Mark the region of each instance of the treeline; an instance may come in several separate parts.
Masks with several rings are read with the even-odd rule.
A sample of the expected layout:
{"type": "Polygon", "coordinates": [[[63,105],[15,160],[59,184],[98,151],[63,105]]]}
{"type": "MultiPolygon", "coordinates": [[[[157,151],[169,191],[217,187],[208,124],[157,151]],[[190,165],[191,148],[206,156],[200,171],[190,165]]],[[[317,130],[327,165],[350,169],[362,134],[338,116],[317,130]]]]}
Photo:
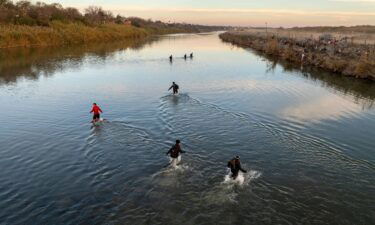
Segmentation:
{"type": "Polygon", "coordinates": [[[96,6],[91,6],[85,9],[83,14],[78,9],[71,7],[64,8],[61,4],[55,3],[49,4],[41,2],[38,2],[34,4],[28,1],[20,1],[14,2],[10,0],[0,0],[0,24],[26,25],[29,26],[50,26],[51,22],[55,21],[66,22],[78,22],[87,25],[99,25],[111,23],[118,24],[131,24],[139,28],[144,28],[150,31],[165,33],[169,29],[177,31],[196,32],[222,30],[227,29],[227,27],[219,26],[208,26],[178,23],[164,23],[160,21],[145,20],[145,19],[134,17],[127,18],[120,15],[115,15],[111,12],[96,6]]]}
{"type": "Polygon", "coordinates": [[[15,3],[9,0],[0,0],[0,23],[5,24],[21,25],[36,26],[49,26],[51,21],[76,22],[81,22],[87,24],[93,24],[104,23],[114,21],[115,18],[111,12],[103,10],[102,8],[93,6],[87,8],[83,15],[78,9],[70,7],[65,8],[61,5],[57,3],[49,4],[38,2],[34,4],[28,1],[19,1],[15,3]]]}
{"type": "Polygon", "coordinates": [[[0,48],[41,46],[58,45],[84,44],[92,42],[100,42],[129,39],[138,39],[146,37],[152,34],[186,33],[199,32],[206,32],[226,29],[226,27],[214,26],[207,26],[179,23],[164,23],[160,21],[147,20],[135,17],[131,17],[127,18],[120,15],[115,15],[111,12],[96,6],[91,6],[87,8],[82,12],[75,8],[71,7],[64,7],[57,3],[48,4],[40,2],[34,3],[27,1],[20,1],[14,2],[10,0],[0,0],[0,48]]]}
{"type": "Polygon", "coordinates": [[[153,21],[149,19],[147,20],[141,18],[135,17],[128,17],[127,20],[132,22],[131,23],[131,24],[137,27],[146,29],[147,30],[154,33],[164,34],[165,33],[170,33],[191,32],[208,32],[213,31],[226,30],[230,29],[230,27],[224,26],[215,26],[199,25],[195,24],[179,23],[166,23],[159,21],[153,21]],[[174,31],[175,32],[170,32],[170,31],[174,31]]]}
{"type": "Polygon", "coordinates": [[[82,14],[78,9],[71,7],[64,8],[61,4],[55,3],[49,4],[41,2],[38,2],[34,4],[28,1],[19,1],[15,3],[10,0],[0,0],[0,23],[3,24],[24,25],[33,26],[49,26],[51,22],[55,21],[68,22],[79,22],[88,25],[95,25],[111,23],[123,24],[126,20],[126,18],[119,15],[114,16],[112,12],[108,11],[96,6],[90,6],[84,10],[82,14]]]}

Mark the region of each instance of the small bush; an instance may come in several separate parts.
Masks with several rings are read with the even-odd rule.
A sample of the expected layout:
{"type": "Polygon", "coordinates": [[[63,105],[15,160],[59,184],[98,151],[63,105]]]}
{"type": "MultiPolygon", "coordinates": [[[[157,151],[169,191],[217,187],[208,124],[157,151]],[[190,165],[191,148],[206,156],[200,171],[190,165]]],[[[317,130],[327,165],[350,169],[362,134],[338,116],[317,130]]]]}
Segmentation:
{"type": "Polygon", "coordinates": [[[348,62],[342,59],[337,58],[327,57],[324,62],[325,62],[325,68],[326,68],[334,72],[340,72],[344,71],[348,63],[348,62]]]}
{"type": "Polygon", "coordinates": [[[279,45],[277,40],[275,39],[271,39],[273,40],[269,40],[266,44],[266,50],[265,50],[267,54],[276,56],[279,55],[279,45]]]}
{"type": "Polygon", "coordinates": [[[369,60],[363,59],[357,63],[354,71],[354,75],[357,77],[364,78],[370,78],[375,79],[375,64],[370,62],[369,60]]]}

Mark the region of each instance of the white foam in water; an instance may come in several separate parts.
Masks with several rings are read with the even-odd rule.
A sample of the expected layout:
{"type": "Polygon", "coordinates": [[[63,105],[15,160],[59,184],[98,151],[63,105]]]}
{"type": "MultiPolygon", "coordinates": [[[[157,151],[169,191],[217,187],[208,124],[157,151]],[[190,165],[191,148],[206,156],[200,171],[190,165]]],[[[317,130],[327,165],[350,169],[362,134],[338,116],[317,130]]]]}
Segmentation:
{"type": "Polygon", "coordinates": [[[240,171],[236,179],[231,178],[231,173],[229,168],[227,171],[227,173],[224,177],[224,179],[223,183],[226,184],[232,184],[245,185],[249,184],[252,180],[259,178],[261,176],[261,172],[253,170],[248,171],[247,173],[243,173],[240,171]]]}
{"type": "Polygon", "coordinates": [[[239,193],[239,189],[235,187],[245,187],[250,184],[253,180],[258,178],[261,176],[261,172],[253,170],[250,170],[246,173],[239,172],[238,176],[234,181],[231,177],[231,173],[229,168],[224,178],[224,181],[220,183],[220,185],[212,187],[212,189],[205,194],[204,198],[209,202],[215,204],[221,204],[229,202],[237,203],[237,197],[239,193]]]}
{"type": "Polygon", "coordinates": [[[172,158],[170,158],[170,164],[166,167],[152,175],[151,177],[152,181],[156,186],[171,187],[177,185],[181,182],[180,177],[183,174],[187,171],[191,169],[187,164],[179,164],[181,160],[181,157],[178,157],[176,161],[177,165],[173,165],[171,164],[172,160],[172,158]]]}
{"type": "Polygon", "coordinates": [[[181,155],[176,159],[175,159],[171,157],[170,158],[170,163],[173,168],[177,168],[179,163],[180,163],[181,159],[181,155]]]}
{"type": "Polygon", "coordinates": [[[158,176],[163,174],[168,176],[173,175],[177,172],[175,171],[181,172],[185,171],[189,169],[189,166],[184,164],[182,165],[180,164],[181,160],[181,155],[176,159],[178,160],[173,161],[173,158],[169,157],[169,165],[165,166],[167,167],[165,168],[160,171],[156,173],[152,176],[154,178],[158,176]]]}
{"type": "Polygon", "coordinates": [[[102,118],[99,118],[99,120],[95,122],[93,122],[93,125],[98,126],[105,122],[107,122],[107,120],[102,118]]]}
{"type": "Polygon", "coordinates": [[[180,164],[181,160],[181,154],[175,161],[174,159],[170,157],[169,160],[170,158],[170,164],[169,169],[166,170],[170,171],[174,171],[176,170],[180,171],[184,171],[190,168],[186,165],[182,165],[180,164]]]}

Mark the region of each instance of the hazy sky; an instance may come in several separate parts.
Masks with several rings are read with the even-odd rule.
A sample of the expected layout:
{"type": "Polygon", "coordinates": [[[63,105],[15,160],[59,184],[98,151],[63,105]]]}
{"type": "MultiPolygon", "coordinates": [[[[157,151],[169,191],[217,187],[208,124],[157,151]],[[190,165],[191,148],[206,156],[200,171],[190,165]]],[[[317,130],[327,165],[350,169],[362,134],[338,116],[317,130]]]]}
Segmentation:
{"type": "Polygon", "coordinates": [[[286,26],[284,27],[295,26],[330,25],[353,25],[364,24],[375,25],[375,0],[78,0],[41,0],[44,2],[56,2],[60,3],[64,6],[73,6],[82,9],[90,5],[102,6],[103,8],[125,16],[137,16],[156,20],[221,25],[261,26],[265,26],[266,21],[270,26],[286,26]]]}

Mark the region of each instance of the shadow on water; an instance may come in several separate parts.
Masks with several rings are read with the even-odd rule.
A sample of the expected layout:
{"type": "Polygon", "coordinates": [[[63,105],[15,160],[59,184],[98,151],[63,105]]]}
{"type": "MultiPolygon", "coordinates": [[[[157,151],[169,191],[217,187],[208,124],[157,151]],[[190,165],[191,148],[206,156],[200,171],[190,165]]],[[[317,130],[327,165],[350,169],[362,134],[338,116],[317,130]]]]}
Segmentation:
{"type": "Polygon", "coordinates": [[[187,93],[179,93],[181,94],[174,95],[172,94],[161,97],[161,100],[164,101],[168,101],[172,103],[174,105],[178,105],[180,103],[184,103],[188,102],[191,98],[190,97],[187,93]]]}
{"type": "MultiPolygon", "coordinates": [[[[282,67],[285,72],[288,72],[288,74],[296,74],[303,77],[318,83],[325,88],[333,89],[334,91],[338,91],[346,95],[350,95],[354,97],[355,101],[360,104],[365,108],[369,109],[374,107],[375,95],[375,82],[369,80],[359,79],[344,76],[330,72],[314,67],[302,66],[298,64],[286,61],[282,59],[264,54],[260,52],[250,49],[245,49],[267,60],[267,67],[266,72],[271,73],[275,70],[278,65],[282,67]]],[[[223,42],[224,44],[233,46],[238,47],[238,46],[229,43],[223,42]]]]}
{"type": "Polygon", "coordinates": [[[346,95],[350,95],[354,97],[355,101],[362,104],[366,108],[370,109],[374,106],[375,94],[375,84],[373,81],[365,80],[361,80],[350,77],[344,77],[340,75],[330,73],[316,68],[308,67],[299,67],[291,63],[283,61],[275,61],[283,66],[284,70],[290,72],[296,72],[306,78],[312,80],[316,82],[320,82],[322,86],[326,88],[330,88],[341,92],[346,95]]]}
{"type": "Polygon", "coordinates": [[[275,69],[277,65],[281,65],[285,71],[293,74],[297,74],[303,77],[318,83],[325,88],[329,88],[342,93],[346,95],[350,95],[354,97],[355,102],[359,103],[365,108],[370,109],[374,107],[375,95],[375,82],[368,80],[357,79],[352,77],[347,77],[322,70],[318,68],[303,66],[293,63],[267,56],[266,57],[269,63],[267,68],[267,72],[271,72],[275,69]]]}
{"type": "Polygon", "coordinates": [[[117,51],[124,51],[128,49],[139,51],[146,47],[150,47],[151,45],[159,40],[157,37],[139,40],[130,40],[106,43],[94,43],[86,45],[73,46],[53,47],[29,48],[20,48],[2,49],[0,52],[0,85],[15,83],[21,78],[35,80],[42,76],[51,76],[57,72],[61,72],[67,69],[75,68],[79,68],[87,57],[93,56],[97,59],[104,61],[112,59],[117,51]]]}

